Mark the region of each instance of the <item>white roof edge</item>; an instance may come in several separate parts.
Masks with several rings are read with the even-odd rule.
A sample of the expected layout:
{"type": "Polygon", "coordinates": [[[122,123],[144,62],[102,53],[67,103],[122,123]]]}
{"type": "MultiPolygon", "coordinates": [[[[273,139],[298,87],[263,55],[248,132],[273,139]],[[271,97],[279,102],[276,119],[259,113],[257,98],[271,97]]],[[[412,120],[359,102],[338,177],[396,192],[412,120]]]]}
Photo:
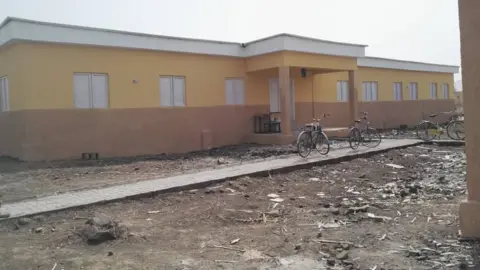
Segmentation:
{"type": "Polygon", "coordinates": [[[248,57],[275,52],[292,50],[307,53],[353,57],[364,56],[365,45],[350,44],[298,36],[290,34],[281,34],[246,43],[220,41],[157,35],[116,30],[55,23],[31,20],[13,17],[7,17],[0,25],[0,46],[13,41],[25,41],[72,44],[141,49],[187,53],[193,53],[239,57],[248,57]]]}
{"type": "Polygon", "coordinates": [[[248,45],[260,42],[278,37],[290,37],[312,41],[316,41],[318,42],[334,44],[352,46],[365,48],[369,46],[368,45],[358,44],[343,42],[339,42],[314,38],[305,36],[297,35],[286,33],[282,33],[274,35],[258,39],[245,43],[243,44],[248,45]]]}
{"type": "Polygon", "coordinates": [[[375,57],[361,57],[357,59],[357,66],[362,67],[380,68],[391,69],[406,70],[415,71],[436,72],[443,73],[459,73],[459,66],[438,64],[429,63],[403,60],[385,58],[375,57]]]}
{"type": "Polygon", "coordinates": [[[292,51],[328,55],[351,57],[357,58],[357,66],[366,67],[448,73],[459,73],[459,66],[433,64],[402,60],[365,56],[365,45],[336,42],[283,33],[244,43],[166,36],[116,30],[55,23],[38,21],[13,17],[7,17],[0,25],[0,47],[15,41],[24,41],[97,46],[151,50],[238,57],[249,57],[281,51],[292,51]]]}

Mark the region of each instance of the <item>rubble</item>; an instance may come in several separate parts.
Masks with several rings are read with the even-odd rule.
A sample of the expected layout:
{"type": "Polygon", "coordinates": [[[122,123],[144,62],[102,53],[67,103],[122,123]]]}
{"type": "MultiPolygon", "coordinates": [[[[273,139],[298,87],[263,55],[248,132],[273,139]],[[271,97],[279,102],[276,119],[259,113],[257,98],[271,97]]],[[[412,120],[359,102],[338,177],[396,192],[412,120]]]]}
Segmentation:
{"type": "Polygon", "coordinates": [[[81,236],[85,239],[88,244],[99,244],[103,242],[123,238],[128,236],[128,228],[119,224],[118,222],[113,220],[109,217],[104,214],[97,214],[96,216],[86,221],[85,226],[81,231],[81,236]]]}

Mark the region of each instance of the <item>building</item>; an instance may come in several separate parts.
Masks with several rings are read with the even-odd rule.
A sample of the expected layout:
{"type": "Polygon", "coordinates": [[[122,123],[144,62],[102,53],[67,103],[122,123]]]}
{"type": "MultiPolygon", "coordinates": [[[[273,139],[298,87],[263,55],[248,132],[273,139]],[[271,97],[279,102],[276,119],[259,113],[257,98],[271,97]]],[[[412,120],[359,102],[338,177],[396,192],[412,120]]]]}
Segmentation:
{"type": "Polygon", "coordinates": [[[471,238],[480,238],[480,128],[478,124],[480,120],[480,107],[477,106],[480,102],[480,55],[480,34],[478,30],[480,27],[480,1],[470,0],[458,0],[459,4],[459,9],[461,44],[462,76],[463,91],[465,119],[466,139],[467,172],[466,176],[467,180],[467,200],[461,203],[460,208],[460,225],[463,237],[471,238]]]}
{"type": "Polygon", "coordinates": [[[370,57],[365,56],[365,45],[341,43],[283,34],[247,43],[235,43],[159,36],[7,18],[0,26],[0,66],[1,88],[0,117],[1,135],[0,154],[27,160],[78,158],[83,153],[98,153],[101,157],[141,155],[191,151],[244,142],[273,143],[292,142],[294,130],[325,112],[332,114],[325,124],[331,127],[348,127],[357,116],[359,111],[368,111],[375,127],[384,128],[415,124],[432,112],[454,109],[453,76],[459,67],[370,57]],[[253,116],[274,112],[271,117],[280,120],[281,134],[254,134],[253,116]]]}

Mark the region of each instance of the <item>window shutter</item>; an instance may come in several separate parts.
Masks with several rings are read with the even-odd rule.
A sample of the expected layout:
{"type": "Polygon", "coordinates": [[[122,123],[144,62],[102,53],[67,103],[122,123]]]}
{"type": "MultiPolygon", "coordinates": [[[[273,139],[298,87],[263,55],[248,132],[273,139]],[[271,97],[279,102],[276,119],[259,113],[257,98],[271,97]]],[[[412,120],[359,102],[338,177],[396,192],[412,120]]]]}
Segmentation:
{"type": "Polygon", "coordinates": [[[81,73],[78,73],[74,74],[74,103],[77,108],[90,108],[91,106],[90,91],[90,76],[89,74],[81,73]]]}
{"type": "Polygon", "coordinates": [[[337,101],[343,101],[342,96],[342,91],[343,91],[342,87],[342,83],[341,81],[337,81],[337,101]]]}
{"type": "Polygon", "coordinates": [[[372,95],[371,100],[376,100],[374,101],[378,100],[378,86],[377,82],[372,82],[371,85],[372,91],[372,95]]]}
{"type": "Polygon", "coordinates": [[[92,107],[95,108],[108,108],[108,79],[106,75],[102,74],[92,74],[91,80],[92,90],[92,107]]]}
{"type": "Polygon", "coordinates": [[[235,104],[241,105],[245,104],[245,95],[244,84],[244,80],[242,79],[236,79],[234,85],[234,96],[235,104]]]}
{"type": "Polygon", "coordinates": [[[343,85],[342,89],[343,93],[343,97],[344,101],[348,101],[349,99],[349,88],[348,81],[343,81],[343,85]]]}
{"type": "Polygon", "coordinates": [[[172,84],[172,78],[170,77],[160,77],[159,89],[160,93],[160,105],[163,106],[171,106],[173,105],[172,84]]]}
{"type": "Polygon", "coordinates": [[[235,104],[234,97],[234,83],[232,79],[226,79],[225,82],[225,89],[226,103],[227,105],[231,105],[235,104]]]}
{"type": "Polygon", "coordinates": [[[174,77],[173,80],[173,96],[174,94],[173,105],[176,106],[185,106],[185,79],[182,77],[174,77]]]}
{"type": "Polygon", "coordinates": [[[3,103],[4,101],[3,111],[8,111],[10,110],[9,103],[9,84],[8,77],[5,77],[4,80],[4,91],[3,89],[4,94],[3,103]]]}

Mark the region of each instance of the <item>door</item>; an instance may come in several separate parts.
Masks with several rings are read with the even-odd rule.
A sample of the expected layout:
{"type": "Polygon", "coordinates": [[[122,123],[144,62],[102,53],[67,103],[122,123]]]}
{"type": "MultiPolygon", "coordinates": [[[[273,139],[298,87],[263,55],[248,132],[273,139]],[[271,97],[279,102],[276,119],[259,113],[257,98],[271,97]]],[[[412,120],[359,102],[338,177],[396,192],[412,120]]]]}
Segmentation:
{"type": "MultiPolygon", "coordinates": [[[[278,78],[271,78],[269,81],[269,92],[270,108],[270,112],[281,112],[281,108],[279,82],[278,78]]],[[[294,81],[292,78],[290,81],[290,98],[291,116],[291,120],[295,120],[295,90],[294,81]]]]}

